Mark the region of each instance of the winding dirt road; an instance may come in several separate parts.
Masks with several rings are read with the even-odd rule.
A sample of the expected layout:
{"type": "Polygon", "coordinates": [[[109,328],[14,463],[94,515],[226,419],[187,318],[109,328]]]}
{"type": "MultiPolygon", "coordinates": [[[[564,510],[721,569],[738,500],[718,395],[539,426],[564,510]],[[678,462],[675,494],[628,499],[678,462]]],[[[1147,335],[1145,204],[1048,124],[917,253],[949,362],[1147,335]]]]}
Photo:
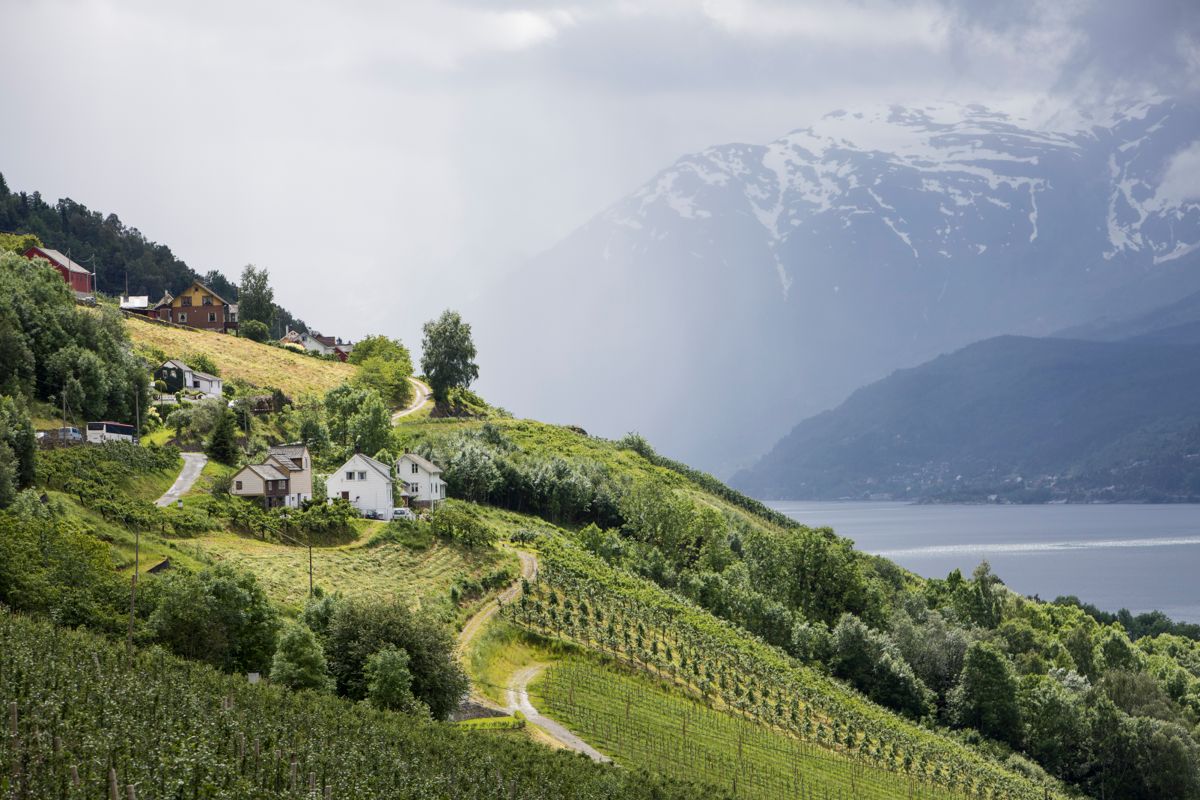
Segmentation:
{"type": "Polygon", "coordinates": [[[394,412],[391,418],[392,423],[395,424],[402,418],[416,412],[424,406],[430,400],[432,393],[430,387],[422,381],[410,377],[408,379],[414,389],[414,398],[412,403],[407,408],[394,412]]]}
{"type": "MultiPolygon", "coordinates": [[[[612,760],[591,746],[560,723],[541,714],[530,702],[527,685],[546,668],[546,664],[533,664],[519,670],[507,680],[505,690],[507,703],[503,707],[492,700],[476,687],[472,686],[469,697],[470,701],[491,709],[511,714],[517,710],[554,746],[584,754],[598,762],[608,762],[612,760]]],[[[458,637],[455,654],[463,665],[469,656],[470,647],[504,604],[514,602],[521,594],[520,578],[485,605],[465,623],[458,637]]],[[[517,550],[521,566],[521,579],[534,580],[537,574],[537,559],[532,553],[517,550]]]]}

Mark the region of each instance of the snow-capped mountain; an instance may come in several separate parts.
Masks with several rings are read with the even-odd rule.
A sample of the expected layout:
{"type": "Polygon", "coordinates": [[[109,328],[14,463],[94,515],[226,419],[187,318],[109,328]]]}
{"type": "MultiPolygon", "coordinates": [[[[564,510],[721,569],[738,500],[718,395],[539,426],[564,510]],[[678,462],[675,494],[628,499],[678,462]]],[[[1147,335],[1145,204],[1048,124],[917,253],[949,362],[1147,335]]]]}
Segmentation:
{"type": "Polygon", "coordinates": [[[729,144],[684,157],[540,257],[482,311],[492,394],[519,411],[561,418],[610,435],[637,428],[667,451],[722,473],[762,451],[801,417],[832,404],[866,381],[978,339],[1002,333],[1042,334],[1104,315],[1141,311],[1200,287],[1200,173],[1200,126],[1200,108],[1171,100],[1128,104],[1103,118],[1039,128],[976,105],[836,111],[767,145],[729,144]]]}

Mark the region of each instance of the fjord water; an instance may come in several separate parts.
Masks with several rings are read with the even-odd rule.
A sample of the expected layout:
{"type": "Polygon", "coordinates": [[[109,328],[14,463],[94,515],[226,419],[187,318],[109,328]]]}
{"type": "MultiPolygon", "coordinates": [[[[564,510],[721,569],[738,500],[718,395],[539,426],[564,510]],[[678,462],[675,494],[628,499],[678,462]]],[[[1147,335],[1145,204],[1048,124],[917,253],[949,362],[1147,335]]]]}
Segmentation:
{"type": "Polygon", "coordinates": [[[807,526],[830,526],[839,534],[854,540],[858,549],[884,556],[925,577],[943,577],[957,567],[967,574],[985,558],[1008,586],[1023,594],[1049,599],[1070,594],[1110,612],[1124,607],[1136,613],[1157,609],[1180,621],[1200,622],[1200,505],[919,505],[885,502],[828,502],[780,501],[768,505],[807,526]]]}

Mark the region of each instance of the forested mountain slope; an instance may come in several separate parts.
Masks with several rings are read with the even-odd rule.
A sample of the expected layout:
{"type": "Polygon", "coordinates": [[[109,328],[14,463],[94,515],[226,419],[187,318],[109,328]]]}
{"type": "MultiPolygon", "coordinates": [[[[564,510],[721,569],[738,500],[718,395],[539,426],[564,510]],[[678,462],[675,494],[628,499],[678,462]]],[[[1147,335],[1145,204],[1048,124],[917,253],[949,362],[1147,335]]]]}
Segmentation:
{"type": "Polygon", "coordinates": [[[990,496],[1017,501],[1044,501],[1057,498],[1179,501],[1200,499],[1200,468],[1194,456],[1200,449],[1200,410],[1192,399],[1200,388],[1200,346],[1182,335],[1187,329],[1170,328],[1130,340],[1097,342],[1048,338],[1001,337],[980,342],[912,369],[903,370],[858,391],[838,408],[803,421],[754,467],[735,476],[734,484],[758,496],[781,498],[859,498],[883,494],[894,497],[981,500],[990,496]]]}

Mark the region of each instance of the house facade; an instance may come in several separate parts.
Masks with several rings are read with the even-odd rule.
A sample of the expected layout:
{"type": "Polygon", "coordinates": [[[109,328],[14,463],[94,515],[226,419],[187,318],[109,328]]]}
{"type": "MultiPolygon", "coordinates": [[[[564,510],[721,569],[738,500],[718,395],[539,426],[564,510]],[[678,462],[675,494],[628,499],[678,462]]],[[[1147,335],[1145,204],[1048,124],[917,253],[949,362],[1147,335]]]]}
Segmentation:
{"type": "Polygon", "coordinates": [[[285,506],[299,508],[304,502],[312,500],[313,485],[312,466],[311,456],[308,449],[303,443],[270,446],[265,463],[272,465],[287,475],[289,480],[288,493],[285,499],[285,506]]]}
{"type": "Polygon", "coordinates": [[[196,280],[190,287],[171,299],[169,304],[156,309],[158,319],[191,327],[227,333],[238,328],[237,313],[237,304],[228,302],[209,287],[196,280]]]}
{"type": "Polygon", "coordinates": [[[272,463],[246,465],[232,476],[230,493],[236,496],[260,499],[264,508],[268,509],[287,506],[290,492],[288,475],[272,463]]]}
{"type": "Polygon", "coordinates": [[[390,520],[395,505],[393,492],[394,482],[388,465],[362,454],[355,454],[326,479],[327,494],[330,499],[343,498],[365,515],[370,514],[390,520]]]}
{"type": "Polygon", "coordinates": [[[306,350],[327,356],[332,355],[345,362],[354,346],[352,342],[344,342],[335,336],[326,336],[313,332],[301,332],[289,330],[280,341],[285,344],[302,345],[306,350]]]}
{"type": "Polygon", "coordinates": [[[60,274],[78,298],[89,297],[93,296],[95,289],[95,278],[94,273],[81,266],[57,250],[36,246],[32,246],[23,253],[25,257],[31,259],[40,258],[49,262],[60,274]]]}
{"type": "Polygon", "coordinates": [[[207,398],[223,398],[223,382],[221,378],[193,369],[183,362],[172,358],[154,370],[154,381],[161,381],[166,385],[168,393],[174,393],[182,391],[199,391],[207,398]]]}
{"type": "Polygon", "coordinates": [[[413,453],[406,453],[396,461],[396,478],[404,483],[404,493],[411,506],[419,508],[434,508],[446,499],[446,483],[442,478],[442,469],[425,458],[413,453]]]}

